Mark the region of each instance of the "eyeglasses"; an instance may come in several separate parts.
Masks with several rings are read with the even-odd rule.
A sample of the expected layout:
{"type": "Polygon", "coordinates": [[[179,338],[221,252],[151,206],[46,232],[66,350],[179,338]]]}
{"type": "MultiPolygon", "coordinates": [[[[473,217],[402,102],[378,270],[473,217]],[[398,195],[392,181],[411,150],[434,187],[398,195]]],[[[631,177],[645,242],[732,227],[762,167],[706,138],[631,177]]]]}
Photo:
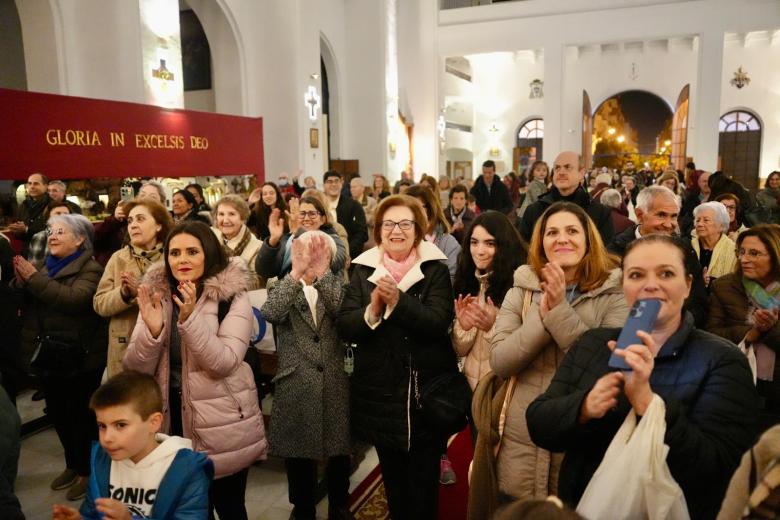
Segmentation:
{"type": "Polygon", "coordinates": [[[397,222],[390,220],[383,220],[381,223],[382,229],[388,231],[393,231],[396,226],[403,231],[411,230],[414,226],[414,221],[406,219],[397,222]]]}
{"type": "Polygon", "coordinates": [[[65,234],[69,232],[63,228],[52,229],[51,227],[47,226],[45,229],[47,236],[57,235],[60,236],[65,234]]]}
{"type": "Polygon", "coordinates": [[[747,250],[743,249],[739,249],[735,251],[738,257],[746,257],[750,259],[759,259],[766,256],[770,256],[768,254],[753,249],[747,250]]]}
{"type": "Polygon", "coordinates": [[[300,219],[303,220],[307,218],[311,219],[315,219],[321,215],[318,211],[311,210],[313,211],[300,211],[298,214],[300,219]]]}

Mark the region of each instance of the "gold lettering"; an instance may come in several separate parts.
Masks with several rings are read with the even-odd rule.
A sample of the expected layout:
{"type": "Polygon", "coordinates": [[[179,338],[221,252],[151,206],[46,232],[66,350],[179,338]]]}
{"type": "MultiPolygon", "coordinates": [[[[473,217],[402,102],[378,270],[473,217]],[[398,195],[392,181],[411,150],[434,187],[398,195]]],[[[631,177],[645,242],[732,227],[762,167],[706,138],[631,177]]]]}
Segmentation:
{"type": "Polygon", "coordinates": [[[69,129],[65,130],[57,129],[49,129],[46,133],[46,140],[49,145],[56,146],[103,146],[97,131],[91,130],[79,130],[69,129]]]}
{"type": "Polygon", "coordinates": [[[209,145],[208,139],[204,137],[194,136],[190,136],[190,145],[191,149],[207,150],[209,145]]]}
{"type": "Polygon", "coordinates": [[[57,141],[58,136],[59,132],[58,130],[50,129],[46,131],[46,140],[48,144],[53,146],[58,144],[57,141]]]}
{"type": "Polygon", "coordinates": [[[109,137],[110,135],[111,147],[117,147],[119,146],[124,147],[125,145],[125,137],[123,132],[110,132],[109,137]]]}

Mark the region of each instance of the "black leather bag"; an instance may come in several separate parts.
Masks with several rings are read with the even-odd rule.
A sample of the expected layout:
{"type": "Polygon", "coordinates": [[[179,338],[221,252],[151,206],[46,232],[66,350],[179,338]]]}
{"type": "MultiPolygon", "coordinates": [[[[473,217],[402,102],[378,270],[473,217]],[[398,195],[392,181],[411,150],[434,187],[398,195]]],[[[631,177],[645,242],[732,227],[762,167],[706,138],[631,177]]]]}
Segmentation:
{"type": "Polygon", "coordinates": [[[467,417],[471,407],[472,393],[470,386],[465,376],[458,370],[437,375],[425,383],[420,392],[420,402],[425,422],[432,429],[439,434],[449,436],[459,432],[464,429],[468,421],[467,417]]]}
{"type": "Polygon", "coordinates": [[[56,375],[67,377],[77,374],[82,368],[88,352],[78,343],[66,340],[46,333],[38,337],[38,343],[31,359],[31,368],[40,375],[56,375]]]}

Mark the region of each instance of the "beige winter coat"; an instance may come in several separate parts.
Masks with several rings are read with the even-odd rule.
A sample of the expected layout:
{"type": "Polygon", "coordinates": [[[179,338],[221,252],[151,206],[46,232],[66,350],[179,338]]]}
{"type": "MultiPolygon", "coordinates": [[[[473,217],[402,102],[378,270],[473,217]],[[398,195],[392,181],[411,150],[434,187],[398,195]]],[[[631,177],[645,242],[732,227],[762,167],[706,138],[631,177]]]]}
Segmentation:
{"type": "Polygon", "coordinates": [[[595,327],[621,327],[629,313],[621,287],[621,270],[615,268],[601,287],[579,296],[570,304],[564,301],[552,309],[542,321],[538,305],[541,295],[539,280],[529,265],[517,268],[514,277],[514,286],[508,291],[497,317],[491,348],[490,364],[493,371],[501,377],[518,376],[513,395],[508,407],[504,432],[498,457],[498,482],[500,491],[519,499],[543,499],[557,491],[558,474],[563,454],[553,454],[534,445],[530,438],[525,418],[526,409],[533,400],[546,390],[568,349],[583,332],[595,327]],[[521,316],[524,292],[528,290],[533,291],[532,301],[524,321],[521,316]]]}
{"type": "MultiPolygon", "coordinates": [[[[241,229],[235,237],[227,242],[227,246],[234,249],[239,245],[245,233],[249,233],[250,237],[249,241],[239,256],[246,264],[252,274],[252,282],[247,290],[253,290],[265,287],[265,281],[255,272],[255,261],[263,242],[256,237],[244,224],[241,229]]],[[[224,237],[222,232],[214,226],[211,229],[217,237],[220,243],[224,243],[224,237]]]]}
{"type": "MultiPolygon", "coordinates": [[[[456,317],[453,324],[452,335],[453,347],[459,357],[465,357],[463,371],[473,391],[480,380],[490,373],[490,347],[495,329],[495,323],[487,333],[475,327],[468,331],[464,331],[456,317]]],[[[480,279],[480,290],[478,296],[479,301],[484,303],[487,286],[487,274],[480,279]]]]}
{"type": "Polygon", "coordinates": [[[133,259],[129,246],[125,246],[110,257],[98,286],[93,301],[94,310],[101,316],[105,318],[110,318],[107,363],[107,373],[108,377],[115,375],[123,370],[122,361],[137,319],[138,311],[137,303],[135,298],[125,302],[120,294],[121,284],[121,274],[126,271],[131,273],[140,279],[142,274],[137,264],[133,259]]]}

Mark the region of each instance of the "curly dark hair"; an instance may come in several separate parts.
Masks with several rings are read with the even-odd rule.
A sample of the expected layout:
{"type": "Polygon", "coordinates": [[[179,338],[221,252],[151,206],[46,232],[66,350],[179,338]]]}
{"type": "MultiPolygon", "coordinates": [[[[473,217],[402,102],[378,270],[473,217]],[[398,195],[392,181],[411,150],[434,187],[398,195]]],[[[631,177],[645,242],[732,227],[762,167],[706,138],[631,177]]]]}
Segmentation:
{"type": "Polygon", "coordinates": [[[465,233],[462,244],[462,248],[458,258],[458,264],[454,282],[454,291],[456,295],[462,294],[479,295],[479,283],[475,275],[476,267],[470,252],[470,242],[474,230],[477,226],[481,226],[496,240],[496,251],[492,266],[492,273],[489,277],[486,297],[490,297],[495,304],[500,306],[508,289],[512,287],[514,271],[521,265],[525,263],[527,258],[527,245],[505,214],[491,210],[480,214],[476,217],[465,233]]]}

